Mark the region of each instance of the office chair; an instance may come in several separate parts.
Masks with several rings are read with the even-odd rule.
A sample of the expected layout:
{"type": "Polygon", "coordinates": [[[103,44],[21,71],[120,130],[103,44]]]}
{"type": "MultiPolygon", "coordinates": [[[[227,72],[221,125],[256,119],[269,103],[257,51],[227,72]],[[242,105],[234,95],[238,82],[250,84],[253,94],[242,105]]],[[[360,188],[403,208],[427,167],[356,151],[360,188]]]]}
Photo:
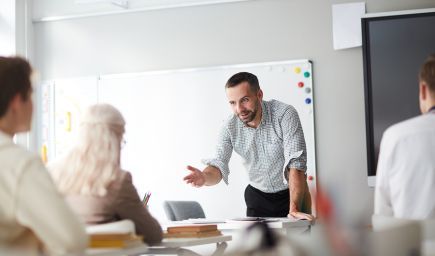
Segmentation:
{"type": "Polygon", "coordinates": [[[194,201],[164,201],[163,205],[167,218],[172,221],[176,221],[185,220],[191,218],[205,218],[205,215],[203,210],[201,206],[198,202],[194,201]]]}

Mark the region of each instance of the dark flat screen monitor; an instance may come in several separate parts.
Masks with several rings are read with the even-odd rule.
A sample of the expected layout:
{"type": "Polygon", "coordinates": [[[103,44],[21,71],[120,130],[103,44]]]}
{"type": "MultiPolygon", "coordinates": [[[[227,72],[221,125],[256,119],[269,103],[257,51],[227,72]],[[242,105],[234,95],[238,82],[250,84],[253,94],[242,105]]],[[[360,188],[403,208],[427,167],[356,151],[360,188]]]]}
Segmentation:
{"type": "Polygon", "coordinates": [[[420,114],[418,95],[418,74],[420,67],[429,54],[435,53],[435,9],[430,12],[401,14],[389,16],[376,16],[362,18],[363,59],[365,95],[366,129],[368,172],[368,176],[375,176],[381,139],[384,131],[392,125],[420,114]]]}

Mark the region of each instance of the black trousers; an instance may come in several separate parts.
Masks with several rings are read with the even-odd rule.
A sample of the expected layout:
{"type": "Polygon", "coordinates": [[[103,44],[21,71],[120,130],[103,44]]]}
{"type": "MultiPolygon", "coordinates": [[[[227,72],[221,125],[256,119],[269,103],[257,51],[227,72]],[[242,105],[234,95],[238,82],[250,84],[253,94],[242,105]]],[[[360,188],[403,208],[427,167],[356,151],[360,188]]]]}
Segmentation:
{"type": "Polygon", "coordinates": [[[247,217],[287,217],[289,210],[289,202],[290,198],[288,189],[274,193],[266,193],[259,190],[255,188],[250,185],[248,185],[245,190],[245,200],[247,207],[247,217]]]}

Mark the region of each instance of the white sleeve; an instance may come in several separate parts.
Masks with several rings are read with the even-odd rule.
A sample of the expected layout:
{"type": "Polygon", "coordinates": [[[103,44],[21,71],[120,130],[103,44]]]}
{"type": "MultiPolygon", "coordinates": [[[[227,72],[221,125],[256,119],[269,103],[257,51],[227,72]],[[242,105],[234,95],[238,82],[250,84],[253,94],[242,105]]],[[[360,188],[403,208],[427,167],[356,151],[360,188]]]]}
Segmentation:
{"type": "Polygon", "coordinates": [[[38,157],[32,158],[23,166],[24,170],[18,184],[16,196],[16,214],[18,222],[32,230],[44,245],[49,252],[55,255],[60,255],[69,253],[78,254],[82,254],[88,245],[88,238],[85,232],[84,226],[79,220],[66,203],[61,195],[57,190],[48,172],[38,157]]]}
{"type": "Polygon", "coordinates": [[[296,109],[292,106],[288,106],[288,107],[281,120],[281,125],[283,133],[283,142],[285,162],[285,168],[283,168],[285,180],[288,180],[288,176],[287,169],[293,168],[301,171],[306,172],[307,168],[307,155],[306,144],[302,127],[298,113],[296,109]]]}
{"type": "Polygon", "coordinates": [[[378,160],[376,180],[375,193],[375,201],[374,212],[376,215],[393,216],[393,210],[391,202],[391,197],[389,183],[389,177],[388,173],[391,166],[390,162],[392,150],[391,147],[391,143],[389,139],[387,131],[383,136],[381,143],[379,156],[378,160]]]}
{"type": "Polygon", "coordinates": [[[228,185],[229,183],[229,176],[230,172],[229,167],[229,162],[233,151],[233,147],[228,129],[224,126],[221,130],[219,135],[218,142],[216,147],[216,151],[215,158],[211,159],[203,159],[202,162],[203,164],[213,166],[219,169],[221,173],[223,181],[228,185]]]}

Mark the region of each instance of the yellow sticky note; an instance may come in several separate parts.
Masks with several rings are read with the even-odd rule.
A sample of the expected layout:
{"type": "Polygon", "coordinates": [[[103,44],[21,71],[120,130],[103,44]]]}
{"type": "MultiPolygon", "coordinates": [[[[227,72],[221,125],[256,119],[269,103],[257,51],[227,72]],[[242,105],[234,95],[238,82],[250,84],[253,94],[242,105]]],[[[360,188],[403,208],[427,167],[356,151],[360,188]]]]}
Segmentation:
{"type": "Polygon", "coordinates": [[[71,130],[71,112],[67,112],[66,115],[65,126],[65,130],[68,132],[72,131],[71,130]]]}
{"type": "Polygon", "coordinates": [[[48,159],[47,152],[47,146],[44,144],[41,148],[41,158],[43,162],[43,163],[47,163],[48,159]]]}

